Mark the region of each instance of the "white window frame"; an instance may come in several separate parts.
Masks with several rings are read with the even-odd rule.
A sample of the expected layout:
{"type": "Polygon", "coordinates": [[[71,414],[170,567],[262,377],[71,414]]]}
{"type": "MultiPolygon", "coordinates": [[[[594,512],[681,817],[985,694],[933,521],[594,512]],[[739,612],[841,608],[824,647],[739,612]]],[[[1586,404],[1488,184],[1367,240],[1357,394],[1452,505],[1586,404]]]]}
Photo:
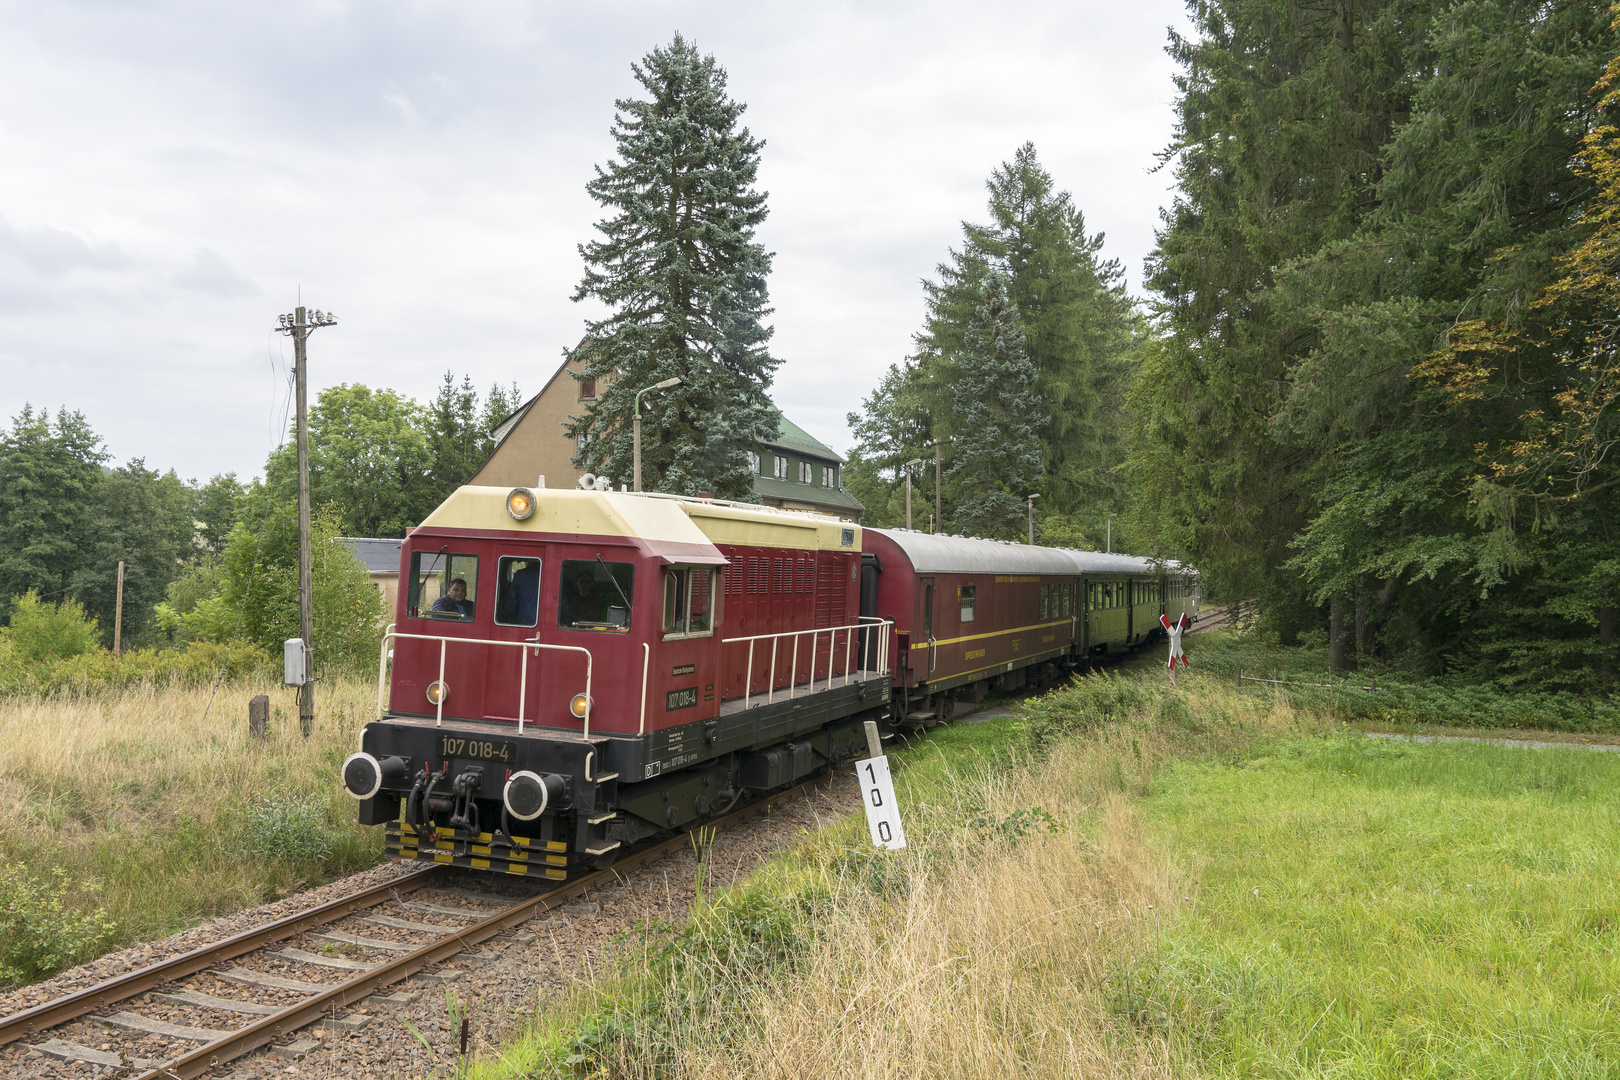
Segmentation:
{"type": "Polygon", "coordinates": [[[678,603],[679,614],[672,628],[663,629],[662,641],[712,637],[718,617],[718,601],[717,592],[720,576],[718,568],[710,566],[666,566],[661,577],[661,594],[663,609],[661,616],[661,628],[670,626],[671,622],[668,609],[672,583],[675,589],[686,589],[685,603],[678,603]],[[699,630],[690,629],[691,589],[695,581],[694,573],[707,572],[709,581],[708,628],[699,630]]]}

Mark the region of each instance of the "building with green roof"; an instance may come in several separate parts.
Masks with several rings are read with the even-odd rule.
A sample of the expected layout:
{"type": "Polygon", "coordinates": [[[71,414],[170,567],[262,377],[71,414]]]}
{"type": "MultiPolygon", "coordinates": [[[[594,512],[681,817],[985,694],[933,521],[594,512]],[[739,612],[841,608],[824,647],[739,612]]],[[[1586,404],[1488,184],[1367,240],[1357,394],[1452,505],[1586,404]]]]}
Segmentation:
{"type": "Polygon", "coordinates": [[[776,439],[757,442],[750,458],[755,475],[754,491],[766,505],[788,509],[820,512],[858,523],[865,507],[843,487],[844,458],[796,425],[778,410],[779,430],[776,439]]]}

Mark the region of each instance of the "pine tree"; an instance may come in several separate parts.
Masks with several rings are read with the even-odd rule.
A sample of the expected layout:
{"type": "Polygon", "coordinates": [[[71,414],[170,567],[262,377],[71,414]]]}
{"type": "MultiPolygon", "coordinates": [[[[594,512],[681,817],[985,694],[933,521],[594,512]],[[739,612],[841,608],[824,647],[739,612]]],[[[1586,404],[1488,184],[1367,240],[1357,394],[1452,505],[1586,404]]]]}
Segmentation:
{"type": "Polygon", "coordinates": [[[573,299],[599,299],[612,312],[588,325],[583,342],[567,355],[583,361],[579,379],[595,379],[601,392],[593,409],[572,421],[568,434],[588,437],[574,464],[623,484],[632,479],[631,420],[635,391],[676,376],[683,384],[643,400],[643,486],[650,489],[751,499],[753,481],[747,455],[756,439],[775,437],[778,417],[766,394],[779,361],[769,354],[767,277],[772,260],[754,234],[767,215],[766,194],[755,187],[762,143],[738,124],[745,106],[727,97],[725,71],[678,34],[669,46],[655,49],[631,69],[648,97],[618,100],[612,133],[619,153],[586,185],[589,195],[612,213],[597,225],[602,238],[579,247],[587,268],[573,299]]]}
{"type": "Polygon", "coordinates": [[[1014,539],[1023,531],[1026,498],[1039,482],[1045,416],[1036,386],[1038,373],[1030,357],[1017,306],[1008,296],[1007,283],[999,271],[989,270],[979,288],[980,303],[971,321],[964,327],[959,372],[951,387],[951,403],[959,426],[948,474],[955,488],[956,506],[951,520],[954,530],[991,538],[1014,539]]]}
{"type": "MultiPolygon", "coordinates": [[[[963,222],[964,240],[937,269],[937,280],[924,282],[928,321],[916,338],[917,354],[895,369],[850,421],[857,443],[846,473],[862,501],[881,518],[883,504],[902,505],[898,466],[912,457],[933,458],[932,440],[944,440],[947,459],[957,454],[953,441],[969,431],[954,407],[954,387],[964,375],[965,338],[982,303],[981,289],[988,273],[999,273],[1026,335],[1026,351],[1038,374],[1035,388],[1045,425],[1041,445],[1043,510],[1064,522],[1063,536],[1101,535],[1108,511],[1119,509],[1125,498],[1117,468],[1124,458],[1127,421],[1125,398],[1132,374],[1131,356],[1147,337],[1122,284],[1119,264],[1101,258],[1102,234],[1087,235],[1083,215],[1040,164],[1034,145],[1026,143],[987,180],[989,221],[984,224],[963,222]]],[[[944,494],[946,521],[954,520],[957,494],[952,485],[944,494]]]]}
{"type": "Polygon", "coordinates": [[[1028,354],[1038,373],[1037,390],[1048,423],[1042,445],[1043,492],[1049,510],[1099,525],[1122,501],[1114,468],[1123,460],[1126,424],[1124,400],[1131,374],[1129,356],[1139,330],[1117,260],[1102,260],[1103,235],[1087,235],[1083,214],[1039,162],[1034,143],[1026,143],[987,180],[989,223],[963,223],[965,245],[938,267],[939,281],[925,283],[929,309],[928,325],[918,339],[919,351],[937,370],[936,377],[946,387],[955,381],[964,334],[981,302],[979,289],[986,272],[1001,272],[1026,334],[1028,354]]]}

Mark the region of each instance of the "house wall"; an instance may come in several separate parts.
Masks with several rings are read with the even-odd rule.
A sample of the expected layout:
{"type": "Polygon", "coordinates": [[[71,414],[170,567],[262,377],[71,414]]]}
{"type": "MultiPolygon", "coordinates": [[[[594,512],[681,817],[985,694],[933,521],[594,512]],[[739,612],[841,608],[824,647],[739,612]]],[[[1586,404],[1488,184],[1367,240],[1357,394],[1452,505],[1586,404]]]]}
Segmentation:
{"type": "Polygon", "coordinates": [[[573,466],[572,459],[577,451],[577,442],[564,432],[569,416],[582,414],[588,403],[579,397],[581,384],[567,373],[566,369],[582,370],[583,364],[578,360],[560,367],[531,405],[528,412],[506,437],[490,458],[469,481],[470,485],[503,487],[534,486],[543,474],[548,487],[574,487],[581,472],[573,466]]]}

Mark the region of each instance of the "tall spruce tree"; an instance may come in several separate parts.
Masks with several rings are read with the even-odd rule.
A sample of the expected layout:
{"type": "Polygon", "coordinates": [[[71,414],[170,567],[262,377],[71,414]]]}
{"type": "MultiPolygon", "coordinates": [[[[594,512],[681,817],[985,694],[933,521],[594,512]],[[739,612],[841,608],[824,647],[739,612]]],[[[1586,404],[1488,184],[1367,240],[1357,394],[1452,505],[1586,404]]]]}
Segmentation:
{"type": "MultiPolygon", "coordinates": [[[[1128,424],[1123,405],[1132,374],[1131,357],[1146,337],[1123,286],[1118,263],[1101,258],[1102,234],[1087,235],[1083,215],[1040,164],[1034,145],[1026,143],[988,178],[988,223],[963,222],[964,240],[937,268],[937,279],[923,282],[928,313],[913,356],[891,370],[882,385],[849,420],[857,441],[845,476],[876,519],[898,521],[904,515],[899,465],[914,457],[933,458],[933,439],[944,440],[947,459],[955,459],[958,439],[974,435],[956,409],[958,381],[974,377],[967,369],[966,338],[984,302],[981,291],[989,273],[998,274],[1025,335],[1025,350],[1036,371],[1035,393],[1042,422],[1040,491],[1046,513],[1063,518],[1066,538],[1102,533],[1106,515],[1125,501],[1117,468],[1123,461],[1128,424]]],[[[944,492],[945,521],[954,522],[959,494],[953,481],[944,492]]]]}
{"type": "Polygon", "coordinates": [[[988,271],[978,288],[980,302],[971,320],[963,328],[959,372],[950,387],[952,408],[959,426],[948,475],[955,486],[956,504],[951,526],[954,530],[997,539],[1015,539],[1023,530],[1026,499],[1041,478],[1042,436],[1046,421],[1037,387],[1038,376],[1016,306],[1009,296],[1006,281],[998,270],[988,271]]]}
{"type": "Polygon", "coordinates": [[[1034,143],[1026,143],[987,180],[987,224],[963,223],[964,245],[937,268],[938,280],[925,283],[929,321],[918,339],[919,354],[947,393],[962,373],[964,339],[982,304],[981,285],[987,272],[999,272],[1025,332],[1027,353],[1037,372],[1037,390],[1047,422],[1042,441],[1042,490],[1049,512],[1075,515],[1098,525],[1122,503],[1115,467],[1123,461],[1126,429],[1125,396],[1131,374],[1129,357],[1139,329],[1117,260],[1102,259],[1103,234],[1087,235],[1083,214],[1039,162],[1034,143]]]}
{"type": "Polygon", "coordinates": [[[632,480],[632,406],[636,391],[675,376],[683,384],[643,400],[643,487],[671,492],[751,499],[753,476],[747,456],[755,440],[775,437],[778,417],[766,394],[779,361],[769,354],[767,277],[772,259],[754,235],[766,216],[766,194],[755,188],[762,143],[738,124],[745,107],[727,96],[725,70],[678,34],[669,46],[655,49],[631,69],[648,97],[618,100],[612,131],[619,157],[598,168],[586,191],[612,214],[597,225],[602,238],[579,247],[587,268],[573,299],[600,299],[612,312],[588,324],[583,341],[566,355],[583,362],[577,379],[595,379],[600,392],[594,408],[572,420],[568,434],[585,439],[574,464],[623,484],[632,480]]]}

